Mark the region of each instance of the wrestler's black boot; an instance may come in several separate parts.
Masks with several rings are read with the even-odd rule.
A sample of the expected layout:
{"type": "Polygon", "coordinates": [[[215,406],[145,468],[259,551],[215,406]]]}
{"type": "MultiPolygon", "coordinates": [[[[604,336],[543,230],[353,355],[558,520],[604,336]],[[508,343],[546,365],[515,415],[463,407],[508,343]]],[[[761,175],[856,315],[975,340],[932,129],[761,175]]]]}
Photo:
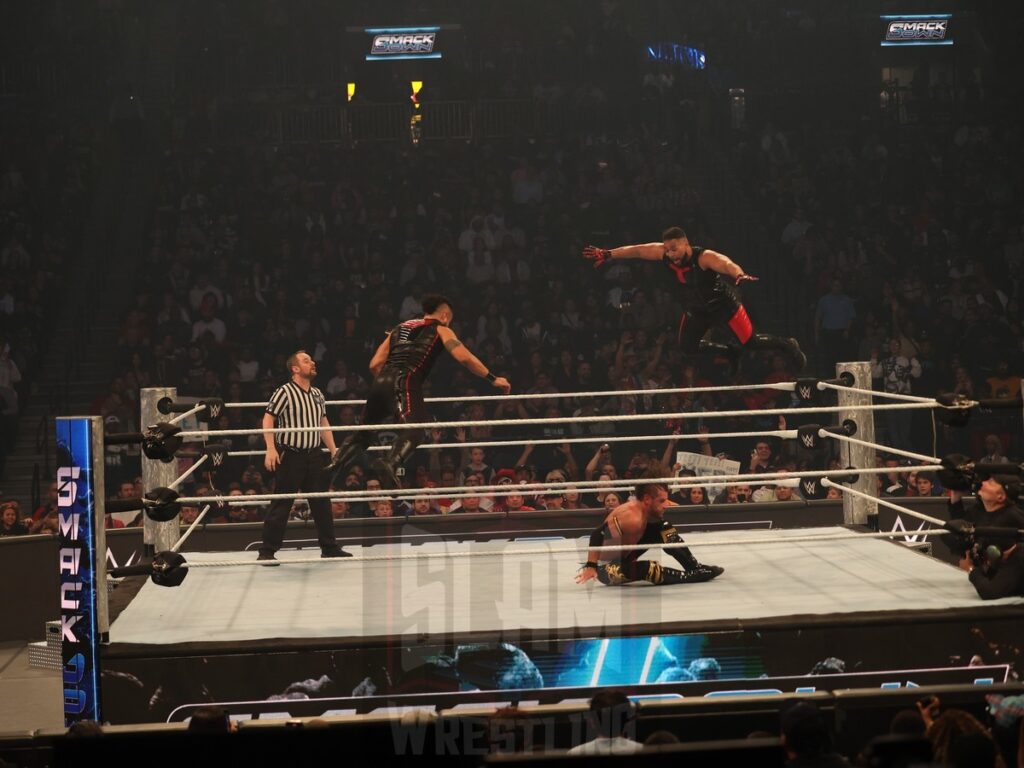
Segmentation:
{"type": "Polygon", "coordinates": [[[682,572],[668,568],[663,568],[662,571],[672,571],[676,574],[680,574],[680,581],[672,582],[666,576],[665,583],[684,583],[707,581],[715,578],[725,572],[722,567],[711,565],[705,565],[698,562],[688,547],[669,550],[673,557],[686,569],[682,572]]]}
{"type": "Polygon", "coordinates": [[[669,584],[696,583],[710,581],[725,571],[722,567],[698,564],[695,568],[682,571],[673,568],[665,567],[661,567],[661,584],[669,584]]]}
{"type": "Polygon", "coordinates": [[[745,346],[750,349],[759,350],[776,350],[786,353],[794,364],[796,373],[800,373],[805,368],[807,361],[806,357],[796,339],[788,337],[781,337],[769,334],[756,333],[748,340],[745,346]]]}
{"type": "Polygon", "coordinates": [[[331,472],[331,485],[336,482],[338,477],[346,468],[357,460],[368,447],[369,439],[369,432],[362,431],[347,436],[335,453],[330,462],[324,467],[324,471],[331,472]]]}
{"type": "Polygon", "coordinates": [[[375,459],[370,464],[370,470],[376,474],[381,483],[382,487],[388,490],[392,490],[400,486],[400,477],[404,476],[404,464],[416,449],[418,441],[406,434],[400,434],[395,439],[386,459],[375,459]]]}

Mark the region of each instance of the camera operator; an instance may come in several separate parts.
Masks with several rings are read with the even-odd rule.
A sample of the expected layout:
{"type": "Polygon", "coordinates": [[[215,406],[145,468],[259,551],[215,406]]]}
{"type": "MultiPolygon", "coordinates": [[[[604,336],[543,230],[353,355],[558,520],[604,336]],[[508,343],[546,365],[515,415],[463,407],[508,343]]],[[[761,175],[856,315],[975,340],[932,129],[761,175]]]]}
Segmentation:
{"type": "Polygon", "coordinates": [[[958,565],[966,571],[979,596],[985,600],[1014,596],[1024,596],[1024,551],[1021,547],[1021,542],[1003,542],[1003,550],[996,544],[990,544],[985,551],[985,557],[978,566],[969,554],[965,554],[958,565]]]}
{"type": "MultiPolygon", "coordinates": [[[[1024,594],[1024,552],[1019,542],[1009,539],[991,540],[980,536],[971,546],[968,541],[950,542],[953,549],[960,542],[960,568],[967,572],[980,597],[990,599],[1024,594]]],[[[952,492],[951,517],[962,519],[976,526],[1024,529],[1024,514],[1016,505],[1020,490],[1019,479],[1008,475],[994,475],[982,482],[977,491],[977,499],[967,507],[962,500],[963,494],[956,491],[952,492]]]]}
{"type": "Polygon", "coordinates": [[[962,519],[976,526],[991,526],[1024,529],[1024,515],[1016,504],[1020,491],[1019,479],[1011,475],[992,475],[977,486],[976,498],[965,504],[963,500],[964,492],[951,490],[950,519],[962,519]]]}

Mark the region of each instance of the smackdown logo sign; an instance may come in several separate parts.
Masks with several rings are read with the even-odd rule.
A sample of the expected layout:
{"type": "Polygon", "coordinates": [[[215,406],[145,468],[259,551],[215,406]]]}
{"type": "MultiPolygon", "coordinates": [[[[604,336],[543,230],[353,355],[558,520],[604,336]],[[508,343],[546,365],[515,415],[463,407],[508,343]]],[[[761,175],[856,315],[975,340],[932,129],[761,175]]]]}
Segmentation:
{"type": "Polygon", "coordinates": [[[436,38],[439,27],[417,27],[415,28],[369,28],[364,31],[373,35],[370,53],[364,58],[368,61],[422,59],[441,59],[441,53],[434,50],[436,38]]]}
{"type": "Polygon", "coordinates": [[[931,15],[882,16],[885,26],[885,34],[881,46],[937,45],[954,45],[949,33],[949,24],[951,16],[947,14],[934,14],[931,15]]]}

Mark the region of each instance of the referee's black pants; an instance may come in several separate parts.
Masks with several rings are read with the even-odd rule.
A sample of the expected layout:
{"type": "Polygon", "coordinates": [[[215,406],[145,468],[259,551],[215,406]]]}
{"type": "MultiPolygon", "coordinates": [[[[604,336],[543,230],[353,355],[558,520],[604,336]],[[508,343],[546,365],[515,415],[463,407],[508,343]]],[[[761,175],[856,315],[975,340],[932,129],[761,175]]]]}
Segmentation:
{"type": "MultiPolygon", "coordinates": [[[[309,450],[295,449],[279,445],[280,462],[275,474],[275,493],[314,493],[328,490],[328,473],[323,472],[328,460],[327,454],[318,448],[309,450]]],[[[281,548],[290,511],[294,501],[293,497],[273,501],[266,515],[263,530],[263,539],[260,552],[273,553],[281,548]]],[[[329,498],[309,498],[309,505],[317,531],[321,551],[337,547],[329,498]]]]}

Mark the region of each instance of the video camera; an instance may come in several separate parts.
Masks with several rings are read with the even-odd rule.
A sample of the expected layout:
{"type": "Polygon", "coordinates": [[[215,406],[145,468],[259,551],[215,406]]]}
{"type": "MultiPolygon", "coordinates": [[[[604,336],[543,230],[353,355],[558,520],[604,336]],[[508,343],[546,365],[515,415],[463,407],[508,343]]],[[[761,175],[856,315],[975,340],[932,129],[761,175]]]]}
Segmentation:
{"type": "Polygon", "coordinates": [[[945,524],[944,528],[954,533],[960,544],[960,548],[971,560],[976,567],[996,565],[1002,557],[1003,548],[993,542],[1024,542],[1024,530],[1009,527],[977,526],[965,519],[953,519],[945,524]]]}
{"type": "Polygon", "coordinates": [[[1022,465],[1010,463],[995,463],[977,462],[964,454],[950,454],[941,460],[942,469],[937,473],[940,482],[945,488],[966,493],[976,493],[984,481],[994,477],[1000,482],[1010,500],[1016,502],[1020,495],[1020,477],[1024,469],[1022,465]]]}

